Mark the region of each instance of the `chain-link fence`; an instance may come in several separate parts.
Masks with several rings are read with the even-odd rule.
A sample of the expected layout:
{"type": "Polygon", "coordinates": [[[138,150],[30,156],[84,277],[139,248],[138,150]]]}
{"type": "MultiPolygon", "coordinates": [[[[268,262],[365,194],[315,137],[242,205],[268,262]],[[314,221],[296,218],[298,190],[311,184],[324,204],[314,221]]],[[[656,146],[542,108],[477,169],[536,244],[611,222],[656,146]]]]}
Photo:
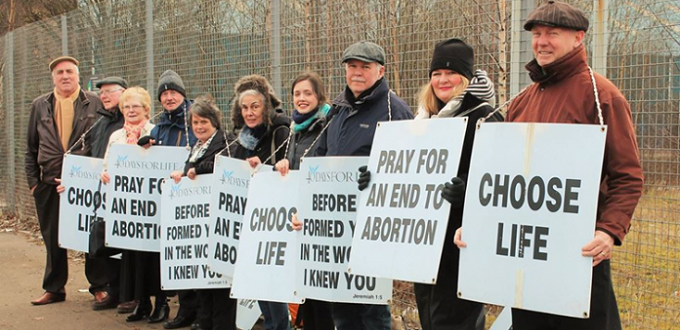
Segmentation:
{"type": "MultiPolygon", "coordinates": [[[[190,98],[210,92],[228,119],[234,83],[242,75],[257,73],[267,77],[284,100],[284,110],[292,110],[289,82],[303,70],[315,70],[323,77],[331,99],[344,88],[344,73],[340,65],[341,53],[347,45],[360,40],[371,40],[383,46],[388,54],[386,72],[391,88],[415,109],[417,89],[426,82],[431,52],[435,43],[449,37],[461,37],[475,48],[475,66],[487,70],[496,84],[497,104],[501,104],[530,82],[522,66],[532,58],[529,33],[522,30],[522,19],[541,1],[471,0],[240,0],[222,1],[200,0],[81,0],[79,9],[64,15],[25,26],[1,37],[0,121],[3,137],[0,147],[0,206],[4,212],[28,219],[35,218],[33,201],[26,184],[23,158],[27,123],[32,99],[53,89],[47,65],[51,59],[65,53],[79,58],[83,88],[92,89],[95,80],[110,75],[124,76],[131,84],[146,87],[155,97],[157,76],[166,69],[173,69],[183,77],[190,98]]],[[[646,180],[645,193],[637,209],[632,229],[623,246],[614,250],[613,269],[621,316],[626,329],[680,329],[680,236],[677,214],[680,209],[680,3],[676,0],[568,0],[591,15],[591,26],[586,41],[590,62],[595,70],[606,75],[620,88],[631,104],[646,180]]],[[[396,287],[393,312],[410,320],[415,306],[409,284],[399,283],[396,287]]]]}

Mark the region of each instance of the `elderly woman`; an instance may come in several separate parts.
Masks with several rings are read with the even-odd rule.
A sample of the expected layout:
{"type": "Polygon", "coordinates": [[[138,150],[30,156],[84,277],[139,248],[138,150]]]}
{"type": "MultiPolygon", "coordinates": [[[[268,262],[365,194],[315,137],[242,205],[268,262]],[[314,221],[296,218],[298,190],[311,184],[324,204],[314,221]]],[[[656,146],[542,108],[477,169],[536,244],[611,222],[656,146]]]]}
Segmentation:
{"type": "MultiPolygon", "coordinates": [[[[126,318],[127,323],[147,319],[149,323],[160,323],[168,317],[169,309],[165,293],[160,289],[160,256],[158,252],[125,251],[123,255],[124,285],[130,285],[125,281],[132,281],[134,284],[135,300],[139,301],[133,313],[126,318]],[[155,308],[152,313],[150,296],[155,295],[155,308]],[[131,278],[130,273],[134,273],[134,278],[131,278]]],[[[148,135],[155,126],[149,122],[151,100],[148,92],[140,87],[132,87],[124,92],[120,98],[120,108],[125,119],[124,127],[111,135],[104,160],[104,171],[101,176],[102,182],[106,184],[110,182],[110,177],[106,171],[106,165],[110,146],[114,144],[129,144],[136,145],[140,137],[148,135]]]]}
{"type": "MultiPolygon", "coordinates": [[[[310,155],[314,155],[317,140],[327,123],[326,116],[330,110],[322,81],[315,72],[306,72],[298,76],[292,83],[292,96],[295,109],[292,116],[293,122],[291,126],[292,133],[287,145],[287,153],[286,158],[276,163],[275,169],[283,175],[287,174],[290,169],[299,170],[301,158],[310,155]]],[[[302,307],[302,320],[306,328],[320,330],[331,330],[335,329],[331,313],[331,303],[319,300],[307,299],[302,307]]],[[[303,226],[295,217],[293,224],[294,229],[301,230],[303,226]]]]}
{"type": "MultiPolygon", "coordinates": [[[[209,173],[213,173],[214,157],[227,147],[227,135],[221,128],[221,114],[211,97],[200,97],[194,101],[189,110],[189,122],[194,134],[198,140],[192,147],[189,157],[186,162],[184,170],[172,172],[171,176],[177,184],[184,175],[193,180],[197,175],[209,173]]],[[[227,330],[235,330],[237,301],[230,298],[230,289],[206,289],[197,291],[201,306],[197,320],[198,329],[227,330]]]]}
{"type": "MultiPolygon", "coordinates": [[[[454,232],[462,224],[463,199],[477,120],[485,117],[493,111],[492,107],[494,94],[493,84],[489,81],[485,71],[478,70],[473,73],[473,49],[462,40],[453,38],[439,43],[435,46],[429,72],[430,79],[421,91],[420,100],[416,120],[453,117],[469,117],[457,176],[447,183],[441,196],[452,204],[436,284],[432,285],[418,283],[414,284],[415,295],[423,330],[442,329],[454,329],[469,330],[484,329],[485,312],[483,304],[457,298],[457,290],[459,249],[453,243],[454,232]]],[[[496,114],[487,121],[502,121],[502,117],[496,114]]]]}
{"type": "MultiPolygon", "coordinates": [[[[262,163],[274,165],[278,161],[285,158],[285,143],[289,134],[290,119],[276,112],[273,108],[273,100],[278,100],[274,94],[269,84],[264,77],[254,75],[241,78],[237,83],[236,90],[242,90],[234,100],[240,105],[240,116],[232,117],[235,127],[242,127],[232,157],[247,160],[254,169],[262,163]],[[244,83],[253,87],[253,89],[240,89],[244,83]]],[[[290,326],[288,319],[288,306],[284,303],[257,301],[265,318],[265,330],[288,330],[290,326]]]]}

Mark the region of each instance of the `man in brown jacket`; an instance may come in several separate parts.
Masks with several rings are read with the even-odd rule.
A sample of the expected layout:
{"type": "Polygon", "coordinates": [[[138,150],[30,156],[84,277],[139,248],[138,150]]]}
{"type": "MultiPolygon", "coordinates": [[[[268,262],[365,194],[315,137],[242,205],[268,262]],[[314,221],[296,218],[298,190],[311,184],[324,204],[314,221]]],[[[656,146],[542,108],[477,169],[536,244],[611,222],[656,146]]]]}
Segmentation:
{"type": "Polygon", "coordinates": [[[582,256],[593,257],[593,271],[590,318],[579,319],[521,310],[513,309],[513,330],[538,329],[594,329],[601,330],[622,329],[610,274],[610,259],[614,245],[620,245],[629,229],[631,218],[642,192],[643,178],[629,104],[613,83],[597,73],[590,73],[584,47],[582,43],[589,24],[588,19],[582,11],[570,5],[556,1],[549,1],[529,14],[524,29],[532,33],[532,47],[535,58],[525,66],[534,84],[530,86],[509,105],[506,122],[530,122],[600,124],[595,97],[599,98],[603,122],[608,126],[595,233],[593,240],[582,248],[582,256]],[[598,96],[594,94],[593,78],[597,87],[598,96]]]}
{"type": "Polygon", "coordinates": [[[56,190],[58,183],[55,179],[60,178],[64,153],[73,147],[73,154],[84,155],[88,152],[87,147],[73,146],[95,121],[96,111],[103,106],[96,94],[80,89],[78,63],[75,58],[67,56],[55,58],[49,65],[54,85],[54,90],[38,97],[33,101],[28,125],[27,144],[25,162],[28,184],[34,197],[39,222],[47,253],[45,272],[43,282],[44,295],[30,302],[34,305],[44,305],[65,300],[65,286],[68,275],[66,251],[58,246],[59,196],[56,190]]]}

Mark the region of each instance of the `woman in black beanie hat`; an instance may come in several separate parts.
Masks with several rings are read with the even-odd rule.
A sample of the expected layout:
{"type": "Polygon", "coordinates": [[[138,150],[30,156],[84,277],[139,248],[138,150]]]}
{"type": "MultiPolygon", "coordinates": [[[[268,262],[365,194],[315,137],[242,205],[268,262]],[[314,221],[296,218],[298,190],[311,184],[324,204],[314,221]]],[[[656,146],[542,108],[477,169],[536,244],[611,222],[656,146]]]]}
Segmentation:
{"type": "MultiPolygon", "coordinates": [[[[473,71],[473,49],[462,40],[453,38],[440,42],[435,46],[429,72],[430,80],[422,89],[416,119],[455,117],[469,117],[457,176],[446,184],[441,196],[452,204],[436,284],[432,285],[428,284],[415,283],[414,288],[422,329],[427,330],[453,329],[464,330],[484,330],[485,313],[483,304],[457,298],[459,250],[453,243],[454,231],[462,225],[463,199],[477,120],[486,116],[493,111],[494,88],[483,70],[473,71]]],[[[501,115],[495,115],[487,121],[502,121],[501,115]]]]}

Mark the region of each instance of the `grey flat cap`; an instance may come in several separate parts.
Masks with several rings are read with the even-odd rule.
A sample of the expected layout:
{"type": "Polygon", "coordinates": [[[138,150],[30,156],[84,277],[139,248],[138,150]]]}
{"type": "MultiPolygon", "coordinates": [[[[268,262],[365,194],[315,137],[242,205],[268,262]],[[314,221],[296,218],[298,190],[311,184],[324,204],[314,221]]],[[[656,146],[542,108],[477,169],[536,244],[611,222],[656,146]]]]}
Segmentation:
{"type": "Polygon", "coordinates": [[[345,49],[343,55],[342,64],[352,59],[354,59],[369,63],[374,62],[384,65],[385,63],[385,53],[382,47],[374,43],[366,41],[362,41],[351,45],[345,49]]]}

